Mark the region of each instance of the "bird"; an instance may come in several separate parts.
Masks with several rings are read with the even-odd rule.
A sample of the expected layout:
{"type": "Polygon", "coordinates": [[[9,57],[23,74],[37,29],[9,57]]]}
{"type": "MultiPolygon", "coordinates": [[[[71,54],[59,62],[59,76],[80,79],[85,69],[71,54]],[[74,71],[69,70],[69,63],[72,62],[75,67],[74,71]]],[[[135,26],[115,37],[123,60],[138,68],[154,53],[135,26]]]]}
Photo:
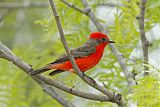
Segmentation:
{"type": "MultiPolygon", "coordinates": [[[[89,35],[89,38],[85,44],[81,46],[71,50],[70,53],[74,58],[76,63],[79,68],[83,73],[88,70],[92,68],[96,65],[98,64],[102,57],[104,52],[105,47],[110,43],[115,43],[114,41],[110,40],[108,36],[106,34],[99,32],[94,32],[89,35]]],[[[53,62],[52,62],[41,68],[33,70],[30,71],[30,75],[34,75],[42,73],[47,71],[52,70],[54,70],[49,73],[50,77],[51,76],[67,71],[72,72],[70,73],[75,73],[75,72],[67,54],[65,54],[59,57],[53,62]]]]}

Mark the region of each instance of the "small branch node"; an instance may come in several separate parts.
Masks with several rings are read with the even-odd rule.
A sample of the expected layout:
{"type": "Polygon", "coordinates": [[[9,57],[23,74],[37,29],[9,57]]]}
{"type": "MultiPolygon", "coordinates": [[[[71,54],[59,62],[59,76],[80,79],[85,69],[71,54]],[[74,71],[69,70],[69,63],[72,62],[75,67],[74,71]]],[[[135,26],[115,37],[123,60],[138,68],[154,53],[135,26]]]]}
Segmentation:
{"type": "Polygon", "coordinates": [[[118,56],[124,58],[124,56],[121,52],[118,56]]]}
{"type": "Polygon", "coordinates": [[[116,100],[121,100],[122,98],[121,94],[117,93],[116,93],[114,97],[116,100]]]}
{"type": "Polygon", "coordinates": [[[55,18],[59,18],[59,15],[55,15],[55,18]]]}
{"type": "Polygon", "coordinates": [[[108,86],[103,82],[102,81],[103,86],[107,88],[108,90],[108,86]]]}
{"type": "Polygon", "coordinates": [[[121,100],[122,100],[122,98],[121,94],[118,93],[114,93],[114,102],[115,100],[117,104],[120,104],[121,100]]]}
{"type": "Polygon", "coordinates": [[[145,44],[145,46],[148,46],[146,47],[150,46],[150,42],[148,41],[146,41],[145,44]]]}
{"type": "Polygon", "coordinates": [[[91,8],[89,7],[84,9],[84,13],[88,16],[91,11],[91,8]]]}
{"type": "Polygon", "coordinates": [[[74,85],[70,88],[70,92],[72,92],[75,87],[74,85]]]}

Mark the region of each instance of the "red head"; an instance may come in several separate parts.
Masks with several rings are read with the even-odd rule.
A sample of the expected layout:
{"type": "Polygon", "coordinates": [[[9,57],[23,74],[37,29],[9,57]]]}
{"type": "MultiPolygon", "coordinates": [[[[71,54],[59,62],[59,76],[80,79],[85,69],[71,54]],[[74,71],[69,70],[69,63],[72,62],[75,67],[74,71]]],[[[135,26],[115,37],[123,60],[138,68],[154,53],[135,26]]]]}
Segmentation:
{"type": "Polygon", "coordinates": [[[91,32],[89,39],[93,39],[97,40],[97,41],[99,45],[100,46],[104,47],[109,43],[115,43],[115,42],[108,39],[110,38],[106,35],[102,33],[98,32],[93,32],[92,34],[91,32]]]}

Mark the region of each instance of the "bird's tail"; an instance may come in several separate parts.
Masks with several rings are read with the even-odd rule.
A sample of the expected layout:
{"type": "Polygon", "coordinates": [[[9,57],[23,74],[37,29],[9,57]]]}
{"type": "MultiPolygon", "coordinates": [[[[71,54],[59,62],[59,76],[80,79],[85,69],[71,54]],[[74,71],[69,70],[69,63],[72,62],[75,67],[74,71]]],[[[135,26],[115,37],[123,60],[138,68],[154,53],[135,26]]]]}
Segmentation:
{"type": "Polygon", "coordinates": [[[51,70],[47,67],[42,67],[44,68],[40,68],[35,70],[30,71],[29,75],[30,73],[30,75],[34,75],[45,72],[49,70],[51,70]]]}

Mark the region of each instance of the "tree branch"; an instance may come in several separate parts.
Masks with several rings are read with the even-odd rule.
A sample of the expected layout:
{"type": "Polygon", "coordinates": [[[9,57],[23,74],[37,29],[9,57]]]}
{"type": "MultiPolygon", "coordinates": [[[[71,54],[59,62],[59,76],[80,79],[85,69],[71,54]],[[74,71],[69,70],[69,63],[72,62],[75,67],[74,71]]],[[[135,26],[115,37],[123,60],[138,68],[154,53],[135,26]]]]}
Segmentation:
{"type": "MultiPolygon", "coordinates": [[[[8,48],[0,42],[0,58],[6,59],[7,60],[13,62],[13,64],[20,68],[21,69],[26,73],[29,74],[29,71],[32,70],[31,65],[28,64],[15,56],[9,48],[8,48]]],[[[68,101],[54,90],[51,86],[49,86],[46,84],[44,84],[45,82],[41,80],[37,77],[36,79],[36,77],[32,77],[32,79],[33,79],[42,87],[43,91],[53,98],[57,101],[63,106],[66,107],[75,107],[73,104],[68,101]]]]}
{"type": "Polygon", "coordinates": [[[62,107],[75,107],[73,104],[66,100],[67,99],[63,97],[65,96],[60,95],[54,88],[46,84],[41,80],[39,80],[35,78],[35,79],[40,86],[42,87],[43,91],[54,99],[62,105],[64,106],[62,107]]]}
{"type": "Polygon", "coordinates": [[[22,8],[26,8],[31,7],[31,8],[38,7],[42,8],[43,7],[47,7],[50,5],[48,3],[44,2],[34,2],[27,4],[25,4],[17,2],[8,3],[4,2],[0,2],[0,8],[14,9],[22,8]]]}
{"type": "Polygon", "coordinates": [[[140,7],[140,15],[138,19],[140,30],[141,40],[143,52],[144,64],[144,76],[149,74],[148,69],[149,71],[149,67],[145,65],[148,64],[148,51],[149,43],[146,38],[145,34],[144,23],[145,10],[145,6],[147,2],[147,0],[141,0],[140,7]]]}
{"type": "Polygon", "coordinates": [[[93,94],[80,91],[73,88],[68,88],[68,87],[57,82],[51,79],[47,78],[43,76],[38,76],[39,79],[43,81],[47,84],[55,87],[64,91],[72,94],[83,98],[92,100],[104,102],[105,100],[107,102],[111,100],[106,96],[93,94]]]}
{"type": "Polygon", "coordinates": [[[63,30],[61,24],[58,14],[56,10],[55,4],[54,4],[53,0],[49,0],[51,6],[56,22],[60,35],[62,43],[69,58],[69,60],[70,60],[75,71],[80,78],[88,84],[94,88],[105,94],[109,97],[110,101],[116,103],[120,106],[124,106],[124,103],[120,94],[116,94],[112,92],[111,92],[105,88],[96,83],[96,81],[91,78],[87,76],[83,73],[81,72],[76,63],[74,59],[70,54],[70,51],[65,38],[63,30]]]}
{"type": "MultiPolygon", "coordinates": [[[[130,75],[130,73],[126,64],[126,60],[123,55],[124,54],[120,53],[116,46],[113,44],[109,44],[110,47],[113,53],[116,57],[120,65],[127,80],[128,86],[130,87],[135,85],[135,81],[134,80],[130,75]]],[[[102,32],[106,34],[108,34],[108,33],[104,27],[100,23],[97,19],[93,12],[92,11],[86,0],[81,0],[83,4],[85,9],[83,10],[88,10],[88,13],[84,15],[87,15],[95,25],[98,31],[102,32]]],[[[73,7],[68,5],[70,7],[74,9],[73,7]]]]}
{"type": "Polygon", "coordinates": [[[67,98],[63,98],[65,97],[60,94],[54,89],[52,87],[45,84],[44,83],[42,87],[44,87],[43,90],[43,91],[49,95],[58,102],[62,105],[64,106],[62,107],[77,107],[75,106],[67,100],[65,99],[67,98]]]}
{"type": "MultiPolygon", "coordinates": [[[[102,95],[98,95],[90,93],[83,92],[75,89],[74,88],[70,88],[58,82],[48,78],[39,74],[40,75],[37,75],[33,77],[32,78],[38,83],[45,83],[45,84],[53,86],[61,90],[69,93],[83,98],[92,100],[96,101],[107,102],[111,100],[106,96],[102,95]]],[[[28,64],[20,59],[12,53],[12,51],[0,42],[0,58],[6,59],[7,60],[13,62],[13,64],[20,68],[21,69],[26,73],[29,74],[29,70],[30,71],[32,70],[31,65],[28,64]]],[[[49,90],[49,94],[50,92],[52,90],[49,90]]]]}
{"type": "Polygon", "coordinates": [[[81,13],[85,14],[89,13],[85,10],[81,9],[73,4],[68,2],[65,0],[61,0],[61,2],[62,2],[68,6],[71,7],[76,10],[80,12],[81,13]]]}

